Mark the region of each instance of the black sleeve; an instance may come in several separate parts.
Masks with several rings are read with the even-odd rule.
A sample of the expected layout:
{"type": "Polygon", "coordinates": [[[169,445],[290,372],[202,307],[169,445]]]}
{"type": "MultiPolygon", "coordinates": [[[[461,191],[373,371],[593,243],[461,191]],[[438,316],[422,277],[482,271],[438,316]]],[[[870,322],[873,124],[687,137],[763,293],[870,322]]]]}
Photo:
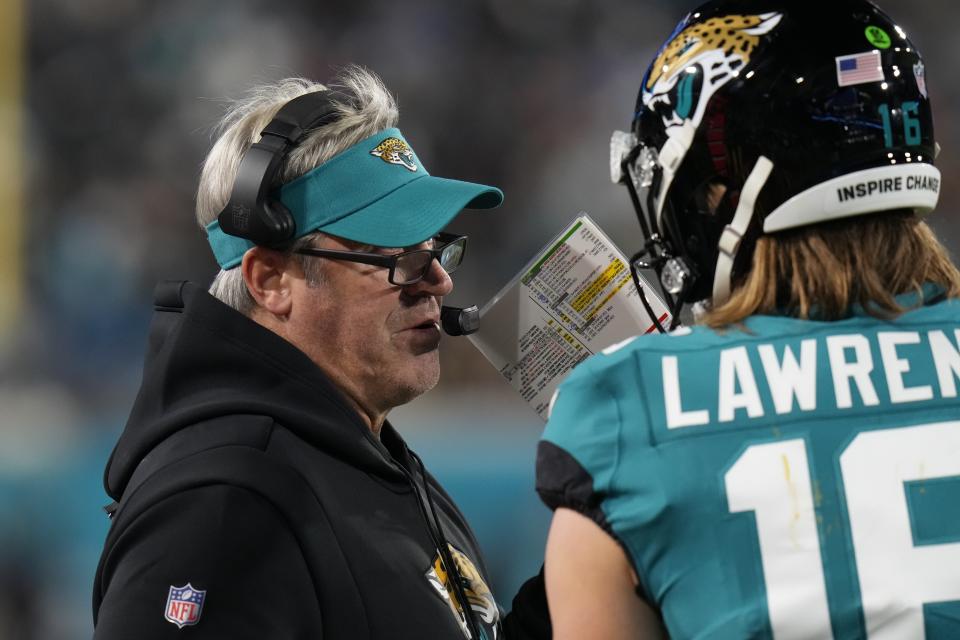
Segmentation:
{"type": "Polygon", "coordinates": [[[503,626],[505,640],[548,640],[553,636],[545,590],[543,567],[541,567],[540,573],[526,581],[513,599],[511,612],[505,618],[503,626]]]}
{"type": "Polygon", "coordinates": [[[298,544],[280,513],[267,500],[248,490],[223,485],[210,485],[178,493],[149,508],[127,527],[110,551],[104,566],[104,594],[94,640],[183,638],[185,630],[192,638],[270,639],[321,638],[320,614],[316,593],[298,544]],[[181,628],[165,615],[184,620],[186,610],[200,613],[194,623],[181,628]],[[190,591],[174,591],[174,600],[190,598],[195,609],[169,602],[172,590],[188,586],[190,591]]]}
{"type": "Polygon", "coordinates": [[[564,449],[547,440],[542,440],[538,443],[536,467],[536,489],[542,501],[552,510],[562,507],[568,508],[578,512],[594,521],[606,531],[612,532],[601,507],[605,496],[595,490],[593,477],[574,457],[564,449]]]}

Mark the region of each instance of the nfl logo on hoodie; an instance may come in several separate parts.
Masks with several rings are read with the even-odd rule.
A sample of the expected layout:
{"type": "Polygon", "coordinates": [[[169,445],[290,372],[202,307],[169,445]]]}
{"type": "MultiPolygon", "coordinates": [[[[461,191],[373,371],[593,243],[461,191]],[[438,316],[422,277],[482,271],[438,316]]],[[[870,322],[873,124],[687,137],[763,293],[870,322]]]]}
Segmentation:
{"type": "Polygon", "coordinates": [[[196,625],[200,617],[205,597],[206,591],[193,588],[189,582],[185,586],[179,587],[170,586],[165,611],[165,619],[181,628],[185,626],[196,625]]]}

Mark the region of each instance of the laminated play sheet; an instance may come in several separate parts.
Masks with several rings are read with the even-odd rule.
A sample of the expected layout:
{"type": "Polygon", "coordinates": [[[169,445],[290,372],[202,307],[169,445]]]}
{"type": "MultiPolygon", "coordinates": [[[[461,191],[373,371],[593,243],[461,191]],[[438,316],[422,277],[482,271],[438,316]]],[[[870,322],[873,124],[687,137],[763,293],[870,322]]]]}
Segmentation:
{"type": "MultiPolygon", "coordinates": [[[[656,330],[653,321],[647,313],[633,284],[628,260],[588,215],[582,213],[555,238],[509,283],[480,309],[480,329],[468,337],[491,363],[531,407],[545,420],[554,390],[575,365],[590,355],[635,335],[656,330]]],[[[661,324],[670,322],[670,314],[653,287],[641,280],[648,301],[661,324]]]]}

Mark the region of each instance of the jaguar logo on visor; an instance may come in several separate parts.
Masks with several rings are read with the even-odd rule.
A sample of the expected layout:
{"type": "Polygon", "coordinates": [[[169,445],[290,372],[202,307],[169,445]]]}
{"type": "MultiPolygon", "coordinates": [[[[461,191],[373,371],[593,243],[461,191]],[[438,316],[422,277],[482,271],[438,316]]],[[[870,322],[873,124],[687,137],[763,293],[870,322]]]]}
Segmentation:
{"type": "Polygon", "coordinates": [[[412,172],[416,172],[418,168],[414,161],[415,157],[411,148],[401,139],[394,137],[388,137],[370,151],[371,155],[381,158],[385,162],[392,164],[400,165],[412,172]]]}

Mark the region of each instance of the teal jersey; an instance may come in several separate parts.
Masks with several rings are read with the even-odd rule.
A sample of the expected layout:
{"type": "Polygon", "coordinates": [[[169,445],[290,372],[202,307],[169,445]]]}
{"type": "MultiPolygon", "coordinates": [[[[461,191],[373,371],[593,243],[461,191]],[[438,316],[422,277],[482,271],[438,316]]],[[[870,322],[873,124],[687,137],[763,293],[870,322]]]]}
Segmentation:
{"type": "Polygon", "coordinates": [[[573,508],[596,521],[623,546],[640,580],[639,594],[660,611],[672,638],[959,638],[960,628],[960,303],[928,290],[928,303],[888,322],[863,314],[833,322],[805,321],[787,317],[755,316],[736,329],[720,332],[697,326],[667,335],[640,336],[586,360],[560,385],[538,453],[537,489],[548,506],[573,508]]]}

